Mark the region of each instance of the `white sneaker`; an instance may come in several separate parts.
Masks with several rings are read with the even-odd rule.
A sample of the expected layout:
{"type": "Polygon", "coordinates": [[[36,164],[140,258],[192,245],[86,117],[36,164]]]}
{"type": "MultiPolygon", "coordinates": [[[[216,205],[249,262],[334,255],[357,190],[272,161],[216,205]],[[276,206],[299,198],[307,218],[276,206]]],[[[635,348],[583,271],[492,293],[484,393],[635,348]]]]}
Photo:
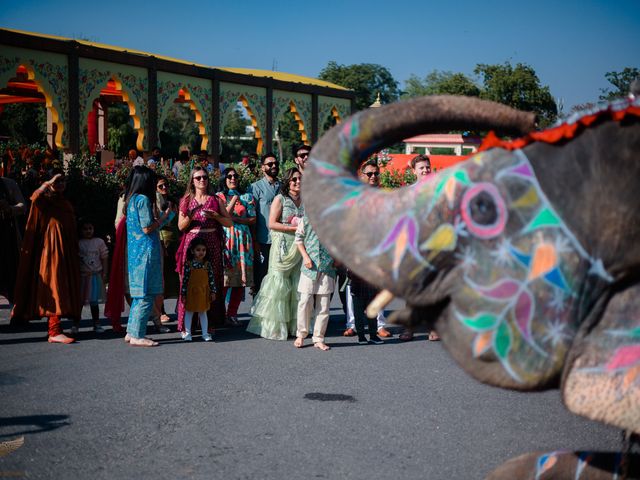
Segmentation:
{"type": "Polygon", "coordinates": [[[104,333],[104,331],[105,331],[103,327],[99,325],[95,326],[94,327],[94,332],[97,333],[104,333]]]}
{"type": "Polygon", "coordinates": [[[191,334],[186,332],[182,332],[182,340],[188,342],[192,341],[192,336],[191,334]]]}
{"type": "Polygon", "coordinates": [[[209,342],[213,340],[211,335],[208,333],[205,334],[204,333],[202,337],[205,342],[209,342]]]}

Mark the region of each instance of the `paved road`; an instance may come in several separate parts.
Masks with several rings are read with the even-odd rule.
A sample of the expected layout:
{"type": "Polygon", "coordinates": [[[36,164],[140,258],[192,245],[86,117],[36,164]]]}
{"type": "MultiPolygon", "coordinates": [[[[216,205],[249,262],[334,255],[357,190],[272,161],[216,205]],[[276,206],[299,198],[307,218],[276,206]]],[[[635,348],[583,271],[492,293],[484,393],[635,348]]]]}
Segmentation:
{"type": "MultiPolygon", "coordinates": [[[[237,329],[217,332],[215,343],[181,343],[176,333],[152,336],[162,342],[156,349],[131,348],[109,333],[96,337],[86,325],[77,344],[68,346],[47,344],[45,322],[36,322],[30,332],[9,333],[6,328],[8,309],[0,304],[0,442],[25,435],[24,446],[0,460],[0,477],[75,479],[191,478],[250,479],[479,479],[508,458],[533,450],[566,448],[614,450],[619,444],[619,431],[576,417],[562,408],[558,391],[524,394],[496,389],[475,382],[454,364],[440,343],[426,342],[424,332],[408,345],[393,339],[380,346],[358,346],[353,340],[340,336],[343,318],[338,302],[333,305],[328,342],[334,347],[326,354],[310,347],[297,351],[290,342],[266,341],[237,329]],[[335,401],[319,395],[312,393],[337,394],[335,401]]],[[[241,313],[246,313],[248,305],[243,303],[241,313]]]]}

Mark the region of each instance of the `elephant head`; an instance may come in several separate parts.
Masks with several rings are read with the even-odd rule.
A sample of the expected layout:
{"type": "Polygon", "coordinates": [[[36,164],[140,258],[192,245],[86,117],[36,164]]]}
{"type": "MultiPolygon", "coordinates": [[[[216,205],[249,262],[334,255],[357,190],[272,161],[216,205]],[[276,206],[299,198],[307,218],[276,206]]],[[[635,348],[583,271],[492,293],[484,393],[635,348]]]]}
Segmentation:
{"type": "Polygon", "coordinates": [[[640,217],[640,102],[632,97],[586,119],[574,119],[555,133],[570,131],[575,138],[549,142],[535,141],[537,132],[520,148],[487,150],[418,184],[393,191],[376,190],[359,182],[352,174],[369,154],[416,134],[462,128],[509,130],[524,133],[533,130],[533,115],[472,98],[442,96],[417,99],[357,113],[325,135],[312,150],[302,188],[306,211],[323,245],[356,274],[406,300],[408,308],[396,317],[408,323],[432,322],[450,353],[469,374],[488,384],[520,390],[534,390],[562,385],[565,403],[576,413],[639,432],[640,428],[640,217]]]}

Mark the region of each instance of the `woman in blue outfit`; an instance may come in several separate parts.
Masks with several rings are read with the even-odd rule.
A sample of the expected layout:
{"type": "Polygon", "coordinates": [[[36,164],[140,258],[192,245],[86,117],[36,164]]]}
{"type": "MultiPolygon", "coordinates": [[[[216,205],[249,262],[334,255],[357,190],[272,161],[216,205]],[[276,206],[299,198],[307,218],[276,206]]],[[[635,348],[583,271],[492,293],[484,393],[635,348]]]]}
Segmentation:
{"type": "Polygon", "coordinates": [[[156,174],[149,168],[142,166],[136,166],[133,170],[133,174],[125,208],[126,215],[129,289],[132,299],[125,340],[133,346],[153,347],[159,343],[145,337],[147,322],[152,311],[155,297],[163,292],[163,283],[161,257],[162,253],[159,232],[160,228],[170,221],[174,214],[169,208],[161,213],[156,220],[155,216],[156,184],[156,174]]]}

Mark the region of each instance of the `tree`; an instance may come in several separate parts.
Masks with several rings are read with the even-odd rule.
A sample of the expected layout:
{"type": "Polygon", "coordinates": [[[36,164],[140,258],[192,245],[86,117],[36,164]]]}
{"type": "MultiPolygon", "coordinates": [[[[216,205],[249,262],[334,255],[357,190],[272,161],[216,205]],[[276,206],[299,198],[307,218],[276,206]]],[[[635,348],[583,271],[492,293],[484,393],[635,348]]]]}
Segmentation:
{"type": "Polygon", "coordinates": [[[166,118],[159,133],[163,156],[166,158],[177,158],[181,147],[187,146],[190,152],[196,152],[200,150],[201,143],[201,139],[195,119],[195,114],[186,103],[172,104],[169,110],[166,118]]]}
{"type": "Polygon", "coordinates": [[[20,144],[46,144],[46,108],[44,103],[16,103],[4,105],[0,115],[0,136],[4,136],[9,137],[16,142],[20,144]]]}
{"type": "Polygon", "coordinates": [[[356,97],[355,102],[356,110],[362,110],[367,108],[375,101],[379,92],[382,103],[390,103],[399,99],[399,85],[387,68],[377,64],[363,63],[364,64],[339,65],[334,61],[330,61],[324,69],[319,74],[320,79],[334,83],[350,89],[354,90],[356,97]]]}
{"type": "Polygon", "coordinates": [[[601,89],[602,93],[599,98],[600,100],[607,101],[627,96],[631,90],[631,84],[636,78],[640,78],[640,69],[633,67],[627,67],[621,72],[612,71],[605,74],[607,81],[615,87],[615,90],[605,89],[601,89]]]}
{"type": "Polygon", "coordinates": [[[462,73],[454,73],[446,71],[441,72],[437,70],[434,70],[423,79],[413,74],[405,81],[405,90],[401,98],[410,98],[428,95],[444,95],[442,94],[471,96],[476,97],[480,96],[480,89],[472,80],[462,73]]]}
{"type": "Polygon", "coordinates": [[[289,160],[293,160],[295,155],[294,149],[301,145],[302,141],[298,123],[295,118],[294,114],[290,111],[286,111],[283,115],[277,126],[278,139],[280,143],[278,146],[277,154],[282,164],[289,160]]]}
{"type": "Polygon", "coordinates": [[[547,127],[557,119],[558,109],[548,86],[542,86],[533,68],[525,64],[519,63],[514,67],[508,62],[501,64],[490,65],[486,64],[478,64],[474,70],[474,74],[482,76],[483,87],[480,94],[481,98],[504,104],[521,110],[535,112],[538,116],[540,127],[547,127]]]}
{"type": "Polygon", "coordinates": [[[238,105],[233,111],[223,130],[221,140],[221,161],[226,164],[237,163],[241,161],[243,155],[256,152],[257,144],[257,140],[249,133],[247,133],[247,127],[251,125],[251,121],[246,115],[243,107],[238,105]]]}
{"type": "Polygon", "coordinates": [[[137,135],[133,128],[129,112],[129,108],[127,104],[123,103],[113,103],[109,105],[107,112],[108,138],[107,148],[115,153],[116,157],[121,158],[126,156],[128,151],[136,146],[136,139],[137,135]]]}

